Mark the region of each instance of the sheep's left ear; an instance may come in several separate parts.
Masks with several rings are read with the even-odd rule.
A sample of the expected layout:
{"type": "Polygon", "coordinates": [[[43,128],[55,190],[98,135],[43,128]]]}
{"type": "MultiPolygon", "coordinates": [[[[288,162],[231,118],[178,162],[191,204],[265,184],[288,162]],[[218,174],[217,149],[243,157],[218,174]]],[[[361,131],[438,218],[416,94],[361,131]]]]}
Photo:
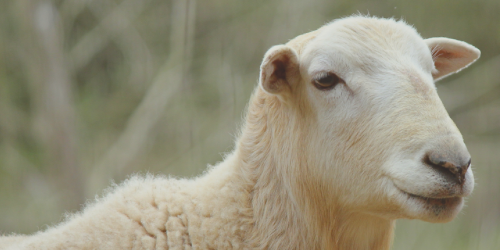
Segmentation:
{"type": "Polygon", "coordinates": [[[465,42],[447,38],[437,37],[439,38],[434,38],[424,39],[432,53],[435,66],[437,71],[432,74],[435,81],[437,81],[449,75],[457,72],[467,67],[480,57],[480,50],[473,46],[465,42]]]}
{"type": "Polygon", "coordinates": [[[294,49],[285,45],[277,45],[270,48],[266,53],[260,68],[260,80],[259,84],[264,91],[270,94],[278,95],[286,92],[290,92],[299,79],[300,75],[299,70],[298,56],[294,49]]]}

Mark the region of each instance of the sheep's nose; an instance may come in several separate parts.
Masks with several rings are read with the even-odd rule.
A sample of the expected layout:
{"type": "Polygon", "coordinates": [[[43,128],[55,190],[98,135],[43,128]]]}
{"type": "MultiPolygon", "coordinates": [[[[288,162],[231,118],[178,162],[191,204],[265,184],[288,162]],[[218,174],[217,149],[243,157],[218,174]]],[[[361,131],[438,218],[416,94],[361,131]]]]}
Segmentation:
{"type": "Polygon", "coordinates": [[[424,159],[424,162],[437,170],[445,175],[451,176],[462,185],[465,181],[465,175],[471,163],[471,159],[470,155],[465,146],[460,146],[454,148],[446,147],[431,151],[427,153],[424,159]]]}

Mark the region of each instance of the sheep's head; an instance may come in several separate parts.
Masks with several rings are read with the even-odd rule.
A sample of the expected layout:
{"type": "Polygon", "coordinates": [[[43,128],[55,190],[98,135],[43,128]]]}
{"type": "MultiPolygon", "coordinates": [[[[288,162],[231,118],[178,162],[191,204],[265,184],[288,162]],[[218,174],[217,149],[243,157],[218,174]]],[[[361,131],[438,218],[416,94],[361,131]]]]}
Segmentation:
{"type": "Polygon", "coordinates": [[[273,47],[267,52],[261,67],[260,87],[268,95],[277,99],[285,105],[308,107],[308,115],[290,114],[289,118],[300,123],[302,118],[308,122],[306,147],[302,148],[305,164],[294,171],[297,179],[306,178],[299,187],[317,193],[318,199],[332,200],[345,211],[362,211],[388,218],[415,218],[433,222],[445,222],[454,218],[463,206],[463,198],[472,192],[474,184],[469,155],[460,132],[450,118],[438,96],[434,82],[466,67],[480,56],[479,50],[464,42],[446,38],[422,39],[414,29],[401,21],[364,17],[351,17],[332,22],[318,30],[298,37],[287,44],[273,47]]]}

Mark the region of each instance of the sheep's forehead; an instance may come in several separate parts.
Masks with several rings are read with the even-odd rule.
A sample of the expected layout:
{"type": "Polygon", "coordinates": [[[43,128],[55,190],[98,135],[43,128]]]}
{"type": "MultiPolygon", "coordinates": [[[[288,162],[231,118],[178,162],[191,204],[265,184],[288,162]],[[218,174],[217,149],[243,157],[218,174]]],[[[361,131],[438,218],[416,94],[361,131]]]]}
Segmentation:
{"type": "Polygon", "coordinates": [[[325,67],[332,66],[328,64],[341,65],[349,65],[357,67],[362,67],[366,69],[378,69],[409,64],[416,66],[429,73],[433,68],[431,53],[421,37],[414,28],[401,21],[397,21],[390,19],[382,19],[366,17],[351,17],[338,20],[331,23],[314,32],[298,37],[289,43],[297,50],[302,61],[306,63],[313,63],[314,60],[319,61],[325,67]]]}

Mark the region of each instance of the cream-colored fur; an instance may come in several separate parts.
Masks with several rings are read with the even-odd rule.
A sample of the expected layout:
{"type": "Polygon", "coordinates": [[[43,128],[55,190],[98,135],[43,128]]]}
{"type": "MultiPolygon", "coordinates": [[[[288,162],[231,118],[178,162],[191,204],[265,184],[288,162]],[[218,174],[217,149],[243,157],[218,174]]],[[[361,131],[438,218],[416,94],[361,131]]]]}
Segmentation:
{"type": "Polygon", "coordinates": [[[0,249],[305,249],[388,249],[392,241],[394,221],[399,218],[414,218],[434,222],[445,222],[454,218],[463,205],[463,197],[471,193],[474,185],[472,171],[468,169],[462,186],[452,184],[423,163],[421,158],[426,152],[444,147],[465,149],[461,135],[444,108],[436,92],[434,81],[464,68],[479,57],[479,51],[469,44],[446,38],[422,39],[413,28],[400,21],[370,17],[354,16],[334,21],[315,31],[298,37],[286,44],[273,47],[266,54],[262,63],[260,83],[251,97],[245,124],[233,152],[199,178],[188,180],[149,176],[132,178],[111,190],[103,197],[57,226],[30,236],[13,236],[0,238],[0,249]],[[311,83],[325,72],[334,73],[345,81],[330,90],[319,90],[311,83]]]}

